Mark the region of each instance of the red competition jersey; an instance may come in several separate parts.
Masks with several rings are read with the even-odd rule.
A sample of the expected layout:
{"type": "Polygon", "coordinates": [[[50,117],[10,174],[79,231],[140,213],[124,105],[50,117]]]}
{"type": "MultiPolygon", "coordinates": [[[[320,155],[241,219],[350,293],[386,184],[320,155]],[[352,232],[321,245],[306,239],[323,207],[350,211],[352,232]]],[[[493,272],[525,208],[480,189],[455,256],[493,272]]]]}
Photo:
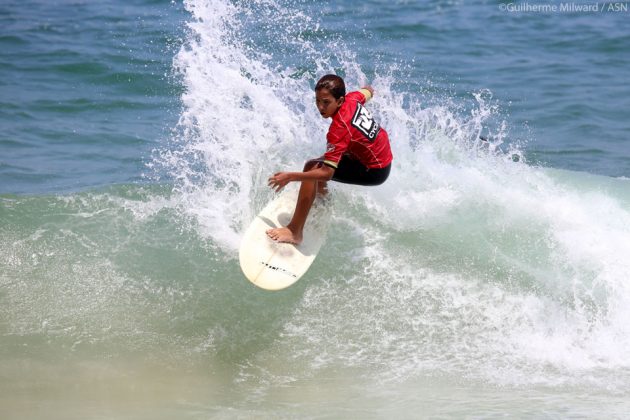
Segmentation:
{"type": "Polygon", "coordinates": [[[371,96],[368,90],[362,90],[349,93],[345,97],[345,101],[333,117],[327,136],[327,148],[324,157],[324,163],[336,169],[343,155],[347,154],[352,158],[358,160],[368,168],[384,168],[390,164],[393,158],[387,133],[373,118],[370,112],[363,106],[371,96]]]}

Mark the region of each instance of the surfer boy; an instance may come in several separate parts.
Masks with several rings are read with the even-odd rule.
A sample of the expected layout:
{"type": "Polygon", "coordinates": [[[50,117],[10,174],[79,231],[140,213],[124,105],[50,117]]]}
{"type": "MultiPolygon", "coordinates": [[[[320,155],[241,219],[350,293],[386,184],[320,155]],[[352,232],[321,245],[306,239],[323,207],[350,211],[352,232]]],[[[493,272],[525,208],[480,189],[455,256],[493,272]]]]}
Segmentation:
{"type": "Polygon", "coordinates": [[[291,181],[300,181],[301,185],[293,217],[286,227],[270,229],[265,232],[269,237],[278,242],[300,244],[303,237],[303,229],[309,212],[317,193],[325,194],[327,181],[331,180],[344,183],[367,186],[381,185],[388,178],[393,158],[387,133],[374,119],[364,105],[373,95],[373,88],[366,86],[357,91],[346,94],[345,84],[342,78],[336,75],[330,74],[322,77],[315,86],[316,105],[323,118],[333,118],[327,136],[327,147],[323,157],[307,161],[302,172],[278,172],[269,178],[268,185],[278,192],[291,181]]]}

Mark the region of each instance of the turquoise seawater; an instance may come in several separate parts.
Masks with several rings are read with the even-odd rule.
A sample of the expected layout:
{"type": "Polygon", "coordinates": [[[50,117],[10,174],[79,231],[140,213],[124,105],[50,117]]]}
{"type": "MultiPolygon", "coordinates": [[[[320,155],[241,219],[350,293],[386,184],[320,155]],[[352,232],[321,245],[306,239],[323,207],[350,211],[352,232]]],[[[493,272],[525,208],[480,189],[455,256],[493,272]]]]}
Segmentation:
{"type": "Polygon", "coordinates": [[[625,418],[630,410],[630,178],[630,84],[630,31],[628,3],[546,3],[268,0],[154,1],[6,1],[0,4],[0,417],[9,419],[162,418],[625,418]],[[344,75],[349,88],[371,83],[377,92],[370,108],[390,134],[395,158],[391,179],[378,188],[332,185],[333,222],[324,248],[305,277],[284,291],[270,293],[253,287],[240,273],[236,252],[245,227],[273,195],[265,179],[277,170],[298,170],[306,159],[322,154],[328,122],[316,112],[312,87],[328,71],[344,75]]]}

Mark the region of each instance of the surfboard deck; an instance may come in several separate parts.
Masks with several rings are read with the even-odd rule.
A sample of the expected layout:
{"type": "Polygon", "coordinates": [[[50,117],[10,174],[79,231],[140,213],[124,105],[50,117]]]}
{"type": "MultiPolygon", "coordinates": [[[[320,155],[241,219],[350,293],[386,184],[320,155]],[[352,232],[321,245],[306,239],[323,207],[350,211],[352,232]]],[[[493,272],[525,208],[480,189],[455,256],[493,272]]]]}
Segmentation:
{"type": "Polygon", "coordinates": [[[287,225],[293,214],[297,197],[297,192],[284,192],[279,196],[271,201],[256,217],[245,232],[240,245],[239,254],[240,266],[247,279],[257,286],[267,290],[281,290],[293,284],[303,276],[312,264],[325,240],[332,214],[330,202],[318,198],[311,209],[304,229],[303,242],[297,245],[275,242],[266,235],[266,230],[287,225]]]}

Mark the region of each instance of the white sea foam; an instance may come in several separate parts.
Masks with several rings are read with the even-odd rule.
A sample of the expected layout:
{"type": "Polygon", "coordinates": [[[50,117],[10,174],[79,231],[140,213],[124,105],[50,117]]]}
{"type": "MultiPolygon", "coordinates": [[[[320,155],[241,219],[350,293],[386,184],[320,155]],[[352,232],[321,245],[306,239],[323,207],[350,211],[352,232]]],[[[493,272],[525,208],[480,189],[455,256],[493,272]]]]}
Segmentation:
{"type": "MultiPolygon", "coordinates": [[[[391,379],[426,372],[448,372],[503,384],[585,384],[620,387],[630,375],[629,287],[630,211],[613,195],[567,184],[552,171],[526,165],[518,148],[504,144],[508,131],[488,92],[471,95],[472,110],[467,113],[451,108],[452,99],[444,98],[444,105],[422,106],[422,97],[392,89],[395,70],[371,81],[377,93],[371,107],[391,136],[395,159],[392,174],[386,185],[374,188],[336,186],[336,220],[331,238],[321,257],[331,261],[315,264],[305,296],[280,340],[286,357],[308,362],[314,370],[333,364],[364,367],[391,379]],[[489,143],[478,140],[483,131],[490,133],[489,143]]],[[[236,251],[241,233],[256,211],[272,194],[264,187],[267,176],[278,170],[300,170],[303,161],[323,153],[327,125],[313,107],[313,80],[340,63],[350,88],[367,81],[358,61],[340,44],[336,45],[342,56],[333,57],[310,42],[295,39],[304,46],[303,62],[312,71],[293,77],[293,69],[278,69],[270,54],[247,43],[248,7],[266,7],[283,11],[278,21],[270,13],[261,17],[279,33],[291,34],[305,25],[303,18],[294,24],[288,11],[272,1],[233,5],[225,1],[186,1],[191,15],[189,41],[173,60],[185,87],[177,146],[160,156],[175,178],[181,210],[198,221],[203,233],[228,252],[236,251]]],[[[600,178],[601,185],[626,181],[600,178]]],[[[295,377],[285,371],[277,370],[278,377],[295,377]]]]}

